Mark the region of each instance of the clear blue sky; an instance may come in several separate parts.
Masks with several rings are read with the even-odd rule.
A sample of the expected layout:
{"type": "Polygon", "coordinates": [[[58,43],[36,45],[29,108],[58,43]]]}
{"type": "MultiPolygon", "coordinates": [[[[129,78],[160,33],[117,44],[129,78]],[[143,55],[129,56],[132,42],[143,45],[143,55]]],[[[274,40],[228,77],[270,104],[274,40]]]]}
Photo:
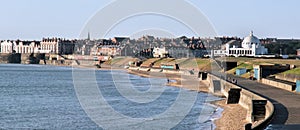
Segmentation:
{"type": "MultiPolygon", "coordinates": [[[[43,37],[55,37],[78,38],[82,29],[89,19],[102,8],[114,0],[2,0],[0,8],[0,39],[16,39],[39,40],[43,37]]],[[[249,34],[252,29],[256,35],[261,38],[269,37],[288,38],[300,38],[300,19],[299,15],[300,10],[299,6],[300,2],[299,0],[187,0],[200,10],[204,14],[205,14],[214,27],[219,36],[236,36],[243,37],[249,34]]],[[[124,29],[117,35],[126,35],[126,29],[124,29]]],[[[98,38],[98,37],[91,34],[93,38],[98,38]]]]}

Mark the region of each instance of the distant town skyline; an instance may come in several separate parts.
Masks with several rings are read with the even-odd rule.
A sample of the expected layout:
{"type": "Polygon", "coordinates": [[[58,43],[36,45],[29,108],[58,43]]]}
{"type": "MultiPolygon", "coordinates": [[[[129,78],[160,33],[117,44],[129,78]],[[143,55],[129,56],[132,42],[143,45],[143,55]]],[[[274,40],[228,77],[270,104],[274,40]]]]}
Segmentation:
{"type": "MultiPolygon", "coordinates": [[[[87,1],[79,0],[69,0],[61,1],[55,0],[49,1],[29,0],[25,1],[19,0],[1,1],[0,15],[1,19],[0,30],[1,31],[0,40],[14,39],[35,40],[39,40],[44,37],[61,37],[71,39],[77,39],[85,25],[93,15],[115,0],[91,0],[87,1]]],[[[248,35],[251,30],[253,30],[255,35],[260,38],[289,38],[300,39],[300,18],[298,17],[298,12],[300,12],[300,8],[297,7],[300,2],[296,0],[289,0],[285,1],[275,0],[265,0],[261,1],[257,0],[247,0],[243,1],[235,0],[220,1],[214,0],[185,0],[200,10],[208,19],[212,25],[213,25],[218,36],[231,36],[244,37],[248,35]]],[[[132,28],[138,30],[142,28],[135,27],[137,18],[133,18],[121,24],[119,28],[109,33],[106,38],[117,36],[132,36],[126,31],[132,28]]],[[[174,22],[170,22],[169,26],[175,28],[169,32],[173,33],[174,37],[177,37],[185,35],[189,37],[195,36],[191,33],[187,33],[174,22]]],[[[165,24],[165,19],[154,16],[145,16],[138,19],[154,19],[165,24]]],[[[91,39],[99,39],[103,37],[93,35],[90,31],[91,39]]],[[[156,28],[160,28],[160,26],[151,28],[151,23],[145,22],[146,26],[151,29],[156,28]]],[[[139,24],[137,25],[141,26],[144,24],[139,24]]]]}

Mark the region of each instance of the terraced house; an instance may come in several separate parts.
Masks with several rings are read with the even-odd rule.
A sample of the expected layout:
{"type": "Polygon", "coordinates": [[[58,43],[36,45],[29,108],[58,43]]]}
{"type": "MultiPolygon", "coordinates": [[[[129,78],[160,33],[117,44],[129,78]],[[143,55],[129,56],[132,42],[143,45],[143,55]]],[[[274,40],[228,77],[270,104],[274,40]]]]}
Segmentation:
{"type": "Polygon", "coordinates": [[[3,53],[19,53],[23,54],[28,53],[39,53],[40,51],[40,42],[38,41],[25,41],[17,40],[13,41],[11,40],[6,40],[1,42],[1,50],[0,52],[3,53]]]}

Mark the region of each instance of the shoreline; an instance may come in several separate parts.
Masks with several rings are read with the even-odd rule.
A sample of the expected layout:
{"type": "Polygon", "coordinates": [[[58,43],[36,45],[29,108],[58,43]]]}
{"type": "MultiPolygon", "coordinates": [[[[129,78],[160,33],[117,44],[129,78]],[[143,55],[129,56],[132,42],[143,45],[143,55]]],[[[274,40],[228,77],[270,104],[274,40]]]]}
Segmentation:
{"type": "MultiPolygon", "coordinates": [[[[129,70],[124,68],[116,67],[111,67],[107,66],[100,68],[95,67],[97,66],[87,65],[58,65],[48,64],[46,66],[70,67],[73,68],[89,69],[102,70],[123,70],[130,74],[137,75],[142,77],[153,78],[167,78],[171,80],[172,81],[168,83],[165,85],[172,87],[184,88],[193,91],[201,92],[205,93],[209,93],[208,86],[207,88],[208,84],[206,81],[200,81],[196,79],[195,80],[195,76],[188,76],[182,77],[182,75],[165,73],[157,72],[148,72],[136,70],[129,70]],[[196,84],[200,84],[198,86],[194,85],[196,84]],[[188,82],[188,84],[185,83],[188,82]]],[[[244,129],[245,124],[247,124],[246,118],[247,110],[238,104],[226,104],[226,99],[220,99],[222,100],[212,101],[207,103],[214,105],[214,107],[215,105],[217,110],[219,106],[223,110],[220,117],[212,119],[212,120],[215,130],[232,129],[244,129]]],[[[218,95],[213,95],[219,97],[221,97],[218,95]]],[[[42,66],[44,66],[41,64],[37,64],[42,66]]]]}
{"type": "MultiPolygon", "coordinates": [[[[249,123],[246,120],[247,110],[238,104],[226,104],[226,99],[222,99],[220,100],[208,102],[209,103],[215,106],[216,106],[216,110],[219,107],[223,109],[222,114],[221,112],[221,117],[212,120],[214,125],[215,125],[215,130],[233,129],[234,130],[241,129],[245,129],[245,124],[249,123]]],[[[152,78],[150,77],[163,78],[168,78],[172,80],[175,80],[177,82],[170,82],[167,86],[183,88],[193,91],[208,93],[209,93],[208,86],[207,88],[208,84],[206,81],[199,81],[199,86],[195,86],[194,84],[181,84],[182,81],[188,81],[195,82],[195,79],[187,77],[193,77],[191,76],[185,77],[188,78],[189,79],[185,79],[182,77],[178,76],[178,74],[168,74],[164,73],[163,75],[166,75],[163,77],[156,77],[155,74],[160,72],[149,72],[128,70],[128,73],[145,77],[152,78]]],[[[223,98],[219,95],[213,95],[219,97],[223,98]]]]}

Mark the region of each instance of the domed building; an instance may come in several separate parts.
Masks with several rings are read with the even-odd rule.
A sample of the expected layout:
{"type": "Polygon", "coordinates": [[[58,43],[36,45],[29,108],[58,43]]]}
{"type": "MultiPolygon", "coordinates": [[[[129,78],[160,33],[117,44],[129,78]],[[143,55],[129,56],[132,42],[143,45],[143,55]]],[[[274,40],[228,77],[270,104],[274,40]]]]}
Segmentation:
{"type": "Polygon", "coordinates": [[[254,57],[268,54],[268,49],[261,45],[260,41],[255,35],[254,37],[252,30],[250,34],[250,35],[244,38],[244,39],[241,43],[235,40],[229,42],[225,44],[225,50],[216,50],[214,51],[214,55],[225,56],[233,56],[237,57],[242,56],[249,56],[254,57]],[[237,45],[238,44],[240,45],[237,45]]]}
{"type": "Polygon", "coordinates": [[[253,35],[253,31],[251,31],[250,35],[244,38],[244,39],[242,43],[242,47],[245,48],[252,48],[252,47],[254,44],[256,48],[259,48],[261,46],[260,41],[258,38],[253,35]]]}

